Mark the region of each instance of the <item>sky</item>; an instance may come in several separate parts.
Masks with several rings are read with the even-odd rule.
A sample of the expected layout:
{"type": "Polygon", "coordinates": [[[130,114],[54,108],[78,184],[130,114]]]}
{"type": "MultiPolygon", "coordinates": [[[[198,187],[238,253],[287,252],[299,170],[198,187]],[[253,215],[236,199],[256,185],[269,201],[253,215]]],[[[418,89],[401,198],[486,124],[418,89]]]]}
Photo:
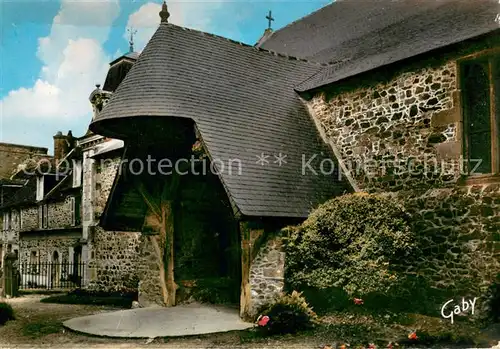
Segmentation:
{"type": "MultiPolygon", "coordinates": [[[[81,136],[87,131],[92,115],[92,109],[88,97],[97,84],[103,84],[110,62],[129,51],[128,28],[137,30],[134,40],[135,51],[141,52],[160,23],[161,0],[0,0],[0,142],[47,147],[52,154],[53,136],[61,130],[65,135],[70,129],[75,137],[81,136]]],[[[276,30],[326,5],[331,1],[319,0],[300,1],[296,0],[278,1],[230,0],[183,0],[167,1],[170,14],[169,22],[178,25],[220,35],[249,44],[255,44],[268,26],[267,15],[270,9],[275,19],[271,27],[276,30]]]]}

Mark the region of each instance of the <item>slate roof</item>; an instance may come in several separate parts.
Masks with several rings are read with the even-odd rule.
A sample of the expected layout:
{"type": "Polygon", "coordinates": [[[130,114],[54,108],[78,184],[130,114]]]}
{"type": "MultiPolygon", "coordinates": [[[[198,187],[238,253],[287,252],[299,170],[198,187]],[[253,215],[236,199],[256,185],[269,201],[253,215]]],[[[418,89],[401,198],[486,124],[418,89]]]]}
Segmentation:
{"type": "Polygon", "coordinates": [[[139,54],[135,52],[130,52],[116,59],[110,63],[110,69],[109,69],[103,86],[103,90],[112,92],[115,91],[118,86],[122,81],[133,65],[139,56],[139,54]]]}
{"type": "Polygon", "coordinates": [[[46,194],[42,200],[57,200],[66,198],[69,194],[69,192],[73,192],[77,193],[80,192],[80,187],[73,188],[73,180],[72,173],[69,173],[68,175],[56,182],[56,183],[46,194]]]}
{"type": "MultiPolygon", "coordinates": [[[[219,176],[230,198],[244,216],[305,217],[313,207],[333,196],[344,192],[348,186],[344,182],[337,180],[335,175],[315,175],[308,169],[302,175],[302,155],[307,160],[316,154],[315,160],[333,157],[329,149],[320,139],[314,124],[302,102],[292,88],[318,71],[322,67],[316,64],[278,55],[220,37],[166,23],[162,23],[132,68],[106,105],[90,126],[93,132],[116,138],[126,138],[126,134],[119,134],[132,118],[138,119],[144,116],[155,116],[188,118],[194,120],[212,158],[220,160],[227,165],[232,158],[241,160],[241,176],[236,167],[230,175],[227,169],[219,176]],[[286,155],[286,164],[277,165],[274,155],[286,155]],[[265,154],[264,165],[256,163],[260,154],[265,154]]],[[[319,164],[317,160],[314,167],[317,171],[319,164]]]]}
{"type": "Polygon", "coordinates": [[[33,175],[26,183],[25,185],[13,193],[13,195],[9,198],[5,198],[5,203],[0,209],[3,209],[8,207],[15,206],[28,205],[36,203],[36,196],[37,178],[33,175]]]}
{"type": "Polygon", "coordinates": [[[494,31],[499,29],[499,24],[494,21],[500,10],[500,3],[496,0],[397,0],[338,0],[333,3],[273,33],[260,47],[310,60],[331,64],[311,78],[298,85],[295,89],[300,92],[320,87],[389,64],[494,31]]]}

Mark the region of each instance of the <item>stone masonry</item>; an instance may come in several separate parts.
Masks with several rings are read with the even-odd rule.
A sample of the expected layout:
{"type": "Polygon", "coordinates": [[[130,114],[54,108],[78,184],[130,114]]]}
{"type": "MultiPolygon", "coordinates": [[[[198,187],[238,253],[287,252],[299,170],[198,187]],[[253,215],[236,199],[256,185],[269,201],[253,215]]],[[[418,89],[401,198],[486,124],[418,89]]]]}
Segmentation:
{"type": "Polygon", "coordinates": [[[66,228],[72,226],[72,218],[70,213],[72,209],[71,206],[72,205],[70,195],[64,199],[65,200],[54,202],[47,203],[48,209],[47,215],[48,219],[48,228],[66,228]]]}
{"type": "Polygon", "coordinates": [[[316,94],[308,103],[314,119],[325,141],[337,148],[343,161],[361,190],[391,195],[402,203],[413,216],[413,221],[423,249],[416,262],[406,268],[409,273],[423,275],[433,286],[455,290],[462,296],[470,295],[476,297],[482,294],[500,270],[500,188],[498,184],[465,185],[461,181],[463,164],[462,155],[462,118],[459,85],[457,79],[457,62],[451,60],[438,67],[422,67],[413,71],[401,73],[389,83],[381,83],[338,94],[328,99],[324,93],[316,94]]]}
{"type": "Polygon", "coordinates": [[[461,137],[458,131],[460,114],[457,90],[457,68],[455,62],[450,62],[437,68],[424,68],[419,71],[403,73],[389,83],[367,88],[361,88],[352,92],[341,94],[327,101],[324,94],[317,95],[309,103],[322,132],[328,142],[332,142],[340,152],[347,167],[351,169],[357,183],[361,188],[371,191],[398,190],[452,181],[459,178],[461,165],[461,137]]]}
{"type": "Polygon", "coordinates": [[[272,301],[279,293],[283,291],[284,285],[284,270],[285,254],[282,248],[282,239],[278,237],[268,241],[261,248],[253,262],[250,269],[250,290],[252,300],[250,314],[254,316],[260,307],[272,301]]]}
{"type": "Polygon", "coordinates": [[[140,233],[104,231],[97,223],[105,207],[117,173],[121,157],[97,159],[93,160],[84,154],[83,173],[83,183],[84,189],[83,194],[82,211],[84,229],[91,229],[88,237],[89,284],[89,288],[106,291],[125,289],[137,289],[139,278],[137,269],[139,260],[140,233]]]}

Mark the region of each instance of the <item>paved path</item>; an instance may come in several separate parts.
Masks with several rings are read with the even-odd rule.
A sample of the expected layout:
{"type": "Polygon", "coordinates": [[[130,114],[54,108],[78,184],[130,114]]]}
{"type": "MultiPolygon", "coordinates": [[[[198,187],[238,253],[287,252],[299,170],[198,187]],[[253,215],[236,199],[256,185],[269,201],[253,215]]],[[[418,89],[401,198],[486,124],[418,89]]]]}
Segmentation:
{"type": "Polygon", "coordinates": [[[195,335],[250,329],[254,324],[244,322],[240,319],[238,310],[224,307],[210,306],[193,303],[169,308],[144,308],[118,311],[75,318],[62,323],[65,327],[78,332],[94,335],[110,337],[139,338],[172,337],[195,335]]]}

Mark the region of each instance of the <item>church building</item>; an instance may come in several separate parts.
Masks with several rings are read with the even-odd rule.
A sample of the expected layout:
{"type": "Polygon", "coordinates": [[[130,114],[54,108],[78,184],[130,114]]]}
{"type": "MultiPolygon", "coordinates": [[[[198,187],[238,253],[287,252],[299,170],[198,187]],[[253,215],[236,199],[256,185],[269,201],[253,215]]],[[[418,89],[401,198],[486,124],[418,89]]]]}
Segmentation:
{"type": "Polygon", "coordinates": [[[500,270],[500,176],[500,51],[498,14],[500,6],[496,0],[448,0],[400,1],[378,0],[371,1],[339,0],[276,31],[268,30],[255,46],[171,24],[166,2],[161,9],[158,29],[114,92],[93,91],[95,115],[90,127],[93,133],[123,141],[125,149],[99,224],[106,231],[140,232],[138,269],[140,302],[173,306],[195,296],[199,299],[222,299],[239,305],[241,316],[246,318],[283,288],[285,258],[280,230],[288,225],[302,222],[316,206],[336,196],[359,191],[374,192],[392,196],[406,205],[417,220],[418,233],[429,241],[427,258],[418,265],[408,266],[408,273],[422,273],[437,287],[460,288],[464,278],[481,292],[500,270]]]}

